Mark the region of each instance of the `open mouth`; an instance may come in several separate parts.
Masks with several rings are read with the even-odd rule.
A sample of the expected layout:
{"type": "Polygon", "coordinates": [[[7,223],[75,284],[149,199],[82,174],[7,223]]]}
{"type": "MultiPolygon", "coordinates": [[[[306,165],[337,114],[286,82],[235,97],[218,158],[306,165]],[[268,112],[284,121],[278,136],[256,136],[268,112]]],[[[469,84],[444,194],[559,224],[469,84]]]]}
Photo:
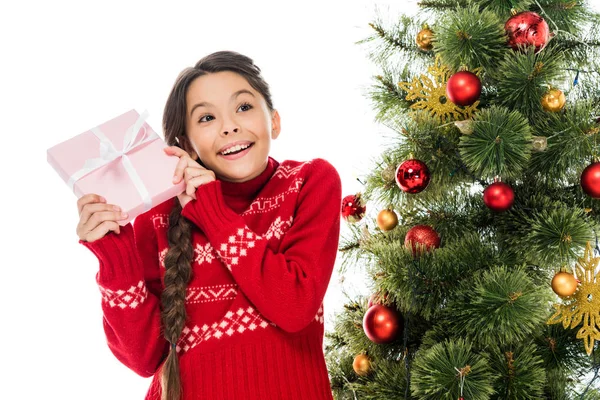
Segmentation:
{"type": "Polygon", "coordinates": [[[238,145],[231,147],[224,151],[219,153],[219,155],[223,156],[227,158],[228,158],[235,155],[239,155],[248,151],[254,144],[255,143],[249,143],[251,144],[238,145]]]}

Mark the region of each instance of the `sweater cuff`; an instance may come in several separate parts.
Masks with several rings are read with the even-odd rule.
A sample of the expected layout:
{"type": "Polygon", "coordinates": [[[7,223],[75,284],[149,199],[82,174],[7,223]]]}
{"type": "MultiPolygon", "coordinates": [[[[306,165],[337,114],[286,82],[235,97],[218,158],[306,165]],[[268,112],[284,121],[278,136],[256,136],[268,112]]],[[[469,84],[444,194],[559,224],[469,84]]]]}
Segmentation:
{"type": "Polygon", "coordinates": [[[203,185],[199,186],[195,192],[196,200],[190,200],[182,210],[181,215],[182,215],[197,225],[206,235],[210,239],[223,232],[224,227],[240,223],[244,223],[243,218],[234,212],[225,202],[222,194],[221,181],[215,180],[203,185]]]}
{"type": "Polygon", "coordinates": [[[134,284],[143,279],[144,274],[143,267],[139,259],[135,242],[133,227],[130,221],[128,224],[120,227],[120,234],[110,231],[103,237],[91,242],[79,240],[79,243],[88,248],[98,259],[100,263],[97,279],[98,284],[104,287],[120,287],[124,284],[134,284]]]}

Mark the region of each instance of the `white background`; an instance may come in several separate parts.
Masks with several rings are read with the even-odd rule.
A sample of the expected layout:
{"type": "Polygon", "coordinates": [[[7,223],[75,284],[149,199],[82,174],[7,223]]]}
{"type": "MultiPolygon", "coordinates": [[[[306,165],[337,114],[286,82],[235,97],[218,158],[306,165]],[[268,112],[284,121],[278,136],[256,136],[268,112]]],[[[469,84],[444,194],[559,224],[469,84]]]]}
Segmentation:
{"type": "MultiPolygon", "coordinates": [[[[47,162],[46,149],[132,108],[149,111],[148,123],[162,136],[161,121],[165,100],[179,72],[208,54],[218,50],[234,50],[252,57],[271,87],[274,104],[281,114],[282,133],[272,146],[272,155],[276,160],[326,158],[337,168],[342,180],[344,196],[363,189],[356,179],[372,169],[371,157],[381,153],[381,135],[388,129],[373,122],[374,113],[364,92],[372,82],[371,76],[380,73],[366,57],[366,47],[354,43],[370,34],[376,8],[394,10],[386,1],[313,1],[292,2],[270,1],[174,1],[157,3],[137,1],[68,2],[57,0],[29,2],[0,7],[0,37],[3,60],[0,64],[0,98],[3,138],[1,165],[4,189],[2,199],[6,216],[3,232],[4,257],[0,303],[2,319],[1,338],[0,399],[143,399],[150,382],[119,363],[107,347],[102,325],[101,298],[94,279],[99,265],[93,253],[78,243],[76,197],[47,162]]],[[[344,300],[339,275],[335,272],[325,299],[326,329],[331,329],[334,312],[341,309],[344,300]]],[[[365,292],[363,271],[357,271],[355,279],[348,275],[342,285],[349,294],[365,292]]]]}
{"type": "MultiPolygon", "coordinates": [[[[107,348],[102,327],[101,298],[94,279],[99,263],[93,254],[78,243],[76,198],[46,161],[46,149],[132,108],[151,112],[147,122],[160,133],[164,103],[178,73],[207,54],[219,50],[234,50],[252,57],[271,86],[274,104],[282,118],[282,134],[273,144],[272,155],[276,160],[326,158],[337,168],[342,180],[344,195],[363,190],[357,179],[374,167],[370,160],[383,150],[383,136],[390,130],[373,122],[374,113],[364,93],[379,72],[366,57],[366,47],[354,43],[372,33],[367,24],[373,20],[377,6],[391,17],[416,10],[416,1],[377,1],[305,0],[301,2],[265,1],[177,1],[163,2],[135,1],[69,2],[57,0],[29,2],[0,7],[0,108],[3,138],[1,165],[4,195],[0,197],[7,216],[2,231],[3,254],[0,302],[2,319],[1,336],[0,398],[12,399],[142,399],[150,382],[121,365],[107,348]]],[[[343,285],[335,271],[325,301],[326,329],[332,329],[333,313],[342,309],[344,289],[349,295],[368,294],[363,271],[346,274],[343,285]]],[[[378,210],[370,208],[367,216],[374,219],[378,210]]]]}

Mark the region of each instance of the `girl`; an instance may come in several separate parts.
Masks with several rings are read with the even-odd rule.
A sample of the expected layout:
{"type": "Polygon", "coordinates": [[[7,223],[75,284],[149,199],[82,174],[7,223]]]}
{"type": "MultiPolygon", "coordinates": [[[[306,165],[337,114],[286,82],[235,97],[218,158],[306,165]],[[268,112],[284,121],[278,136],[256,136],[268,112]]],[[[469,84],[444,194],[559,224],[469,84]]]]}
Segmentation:
{"type": "Polygon", "coordinates": [[[121,228],[117,223],[120,212],[96,194],[86,194],[78,200],[80,219],[77,229],[80,242],[97,256],[100,265],[97,280],[102,295],[103,323],[109,347],[119,360],[141,376],[153,378],[145,399],[206,399],[215,400],[248,399],[333,400],[323,352],[323,301],[332,273],[337,252],[340,227],[341,181],[335,169],[324,159],[279,162],[269,156],[271,141],[280,135],[280,117],[272,103],[269,88],[251,59],[235,52],[223,51],[208,55],[179,75],[166,103],[162,122],[168,154],[179,158],[173,182],[186,181],[186,192],[145,212],[121,228]]]}

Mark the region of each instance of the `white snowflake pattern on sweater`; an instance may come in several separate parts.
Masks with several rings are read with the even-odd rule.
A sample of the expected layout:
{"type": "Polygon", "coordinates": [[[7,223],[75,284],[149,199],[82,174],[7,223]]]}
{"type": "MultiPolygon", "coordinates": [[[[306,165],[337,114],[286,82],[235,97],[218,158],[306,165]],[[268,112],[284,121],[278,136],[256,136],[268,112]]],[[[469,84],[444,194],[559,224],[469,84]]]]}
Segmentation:
{"type": "Polygon", "coordinates": [[[238,265],[240,257],[245,257],[248,253],[248,249],[251,249],[255,247],[255,241],[263,238],[256,234],[246,227],[238,229],[236,235],[229,235],[228,242],[221,244],[220,248],[216,251],[219,257],[230,271],[234,265],[238,265]]]}
{"type": "Polygon", "coordinates": [[[198,243],[193,251],[196,255],[195,260],[198,264],[207,263],[211,263],[216,257],[213,247],[208,242],[203,246],[198,243]]]}
{"type": "Polygon", "coordinates": [[[147,290],[144,281],[140,280],[137,285],[133,285],[126,290],[112,290],[99,285],[98,285],[101,293],[103,302],[108,304],[111,308],[118,307],[122,309],[130,308],[135,309],[138,305],[143,303],[147,297],[147,290]]]}
{"type": "Polygon", "coordinates": [[[200,343],[214,338],[219,339],[223,337],[230,337],[235,334],[241,334],[248,331],[253,331],[259,328],[264,329],[274,324],[270,323],[266,320],[252,307],[240,308],[235,312],[229,311],[222,320],[211,325],[204,324],[201,328],[196,325],[192,328],[184,327],[176,348],[178,353],[187,351],[195,347],[200,343]]]}
{"type": "Polygon", "coordinates": [[[264,236],[265,239],[270,239],[275,236],[277,239],[281,239],[283,235],[291,226],[293,221],[293,217],[291,215],[288,220],[284,220],[282,221],[281,217],[277,217],[273,223],[270,226],[264,236]]]}

